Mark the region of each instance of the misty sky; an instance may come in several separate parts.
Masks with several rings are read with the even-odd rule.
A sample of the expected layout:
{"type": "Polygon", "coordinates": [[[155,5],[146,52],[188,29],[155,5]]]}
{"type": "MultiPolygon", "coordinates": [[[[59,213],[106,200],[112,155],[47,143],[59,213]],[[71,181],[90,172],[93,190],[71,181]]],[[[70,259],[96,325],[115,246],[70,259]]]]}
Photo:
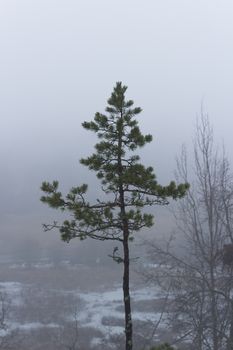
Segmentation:
{"type": "Polygon", "coordinates": [[[92,119],[96,111],[103,112],[108,98],[116,81],[121,81],[128,86],[128,97],[133,99],[136,105],[144,108],[139,120],[142,130],[154,135],[154,141],[143,152],[146,163],[153,165],[159,178],[163,184],[173,177],[176,156],[182,143],[189,143],[192,137],[196,117],[200,111],[202,101],[209,114],[217,139],[220,143],[224,140],[229,159],[232,163],[233,95],[233,2],[229,0],[117,0],[0,0],[0,108],[1,134],[0,141],[1,175],[0,232],[2,237],[7,234],[21,236],[27,234],[43,236],[41,224],[55,215],[39,202],[41,181],[58,179],[67,187],[94,179],[85,168],[81,167],[77,161],[82,157],[91,153],[96,138],[81,127],[81,122],[92,119]]]}

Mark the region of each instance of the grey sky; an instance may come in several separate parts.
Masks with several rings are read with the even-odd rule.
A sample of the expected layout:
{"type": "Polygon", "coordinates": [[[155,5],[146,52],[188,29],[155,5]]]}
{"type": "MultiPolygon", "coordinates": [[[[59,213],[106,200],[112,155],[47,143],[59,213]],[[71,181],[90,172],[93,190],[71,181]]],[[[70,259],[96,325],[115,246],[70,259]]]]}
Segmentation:
{"type": "Polygon", "coordinates": [[[0,0],[0,119],[1,131],[0,146],[1,168],[1,222],[0,231],[3,236],[5,232],[29,233],[33,231],[39,234],[41,230],[40,223],[51,215],[47,208],[43,208],[39,201],[40,194],[39,187],[42,180],[57,178],[67,184],[82,183],[87,177],[87,169],[79,167],[78,159],[91,152],[95,139],[79,126],[82,121],[91,119],[96,111],[103,111],[115,81],[122,81],[129,87],[128,96],[144,109],[140,118],[143,131],[153,133],[154,141],[143,153],[146,160],[154,166],[162,182],[172,178],[176,156],[182,143],[188,142],[192,135],[195,120],[203,99],[219,141],[224,140],[231,161],[233,154],[232,150],[233,108],[232,96],[233,86],[233,2],[229,0],[147,0],[143,2],[138,0],[74,0],[0,0]]]}

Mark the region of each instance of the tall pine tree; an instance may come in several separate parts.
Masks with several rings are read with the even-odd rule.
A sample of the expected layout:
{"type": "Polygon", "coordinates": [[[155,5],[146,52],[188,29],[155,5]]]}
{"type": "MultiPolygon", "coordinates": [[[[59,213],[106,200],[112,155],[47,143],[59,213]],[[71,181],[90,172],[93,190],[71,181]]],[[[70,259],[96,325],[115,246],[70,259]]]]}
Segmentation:
{"type": "Polygon", "coordinates": [[[65,197],[58,190],[58,181],[52,183],[44,182],[41,188],[45,195],[41,197],[42,202],[46,203],[51,207],[69,212],[72,216],[60,225],[56,223],[49,225],[45,225],[45,231],[55,228],[59,229],[63,240],[68,242],[74,238],[85,239],[89,237],[100,241],[110,240],[122,243],[123,247],[123,257],[119,256],[115,247],[112,257],[115,261],[123,263],[123,296],[125,315],[125,350],[133,350],[133,335],[129,283],[129,267],[130,263],[129,242],[133,238],[133,234],[144,227],[151,227],[153,223],[153,215],[146,213],[144,207],[155,205],[167,205],[169,197],[175,199],[184,197],[189,184],[181,184],[177,186],[173,181],[167,186],[162,186],[158,184],[152,167],[146,167],[140,163],[140,157],[134,154],[135,150],[152,141],[152,135],[143,135],[140,130],[136,118],[141,111],[139,107],[133,107],[133,101],[124,99],[127,87],[118,82],[114,88],[106,109],[107,114],[96,113],[93,121],[81,124],[85,129],[95,132],[100,141],[95,146],[95,152],[89,157],[80,161],[84,165],[96,172],[97,177],[100,181],[105,200],[99,199],[91,204],[86,197],[88,188],[87,184],[72,188],[65,197]]]}

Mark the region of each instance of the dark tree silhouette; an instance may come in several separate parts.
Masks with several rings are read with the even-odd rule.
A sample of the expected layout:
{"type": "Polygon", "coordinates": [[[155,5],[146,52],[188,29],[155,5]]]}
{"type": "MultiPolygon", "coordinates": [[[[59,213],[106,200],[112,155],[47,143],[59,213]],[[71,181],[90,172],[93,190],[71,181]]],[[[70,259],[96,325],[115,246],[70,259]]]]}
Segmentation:
{"type": "Polygon", "coordinates": [[[109,240],[120,242],[123,246],[123,257],[119,255],[116,247],[113,251],[112,258],[118,262],[122,262],[124,267],[123,278],[123,288],[125,316],[125,329],[126,341],[125,350],[133,349],[132,336],[132,325],[129,283],[129,266],[130,262],[129,247],[129,242],[132,238],[133,233],[145,227],[151,227],[153,223],[153,215],[143,212],[143,208],[154,205],[168,205],[168,197],[175,199],[184,197],[189,184],[181,184],[177,186],[173,181],[167,186],[162,186],[158,184],[152,167],[145,167],[139,161],[139,156],[130,154],[152,140],[152,135],[143,135],[138,127],[138,123],[135,117],[141,112],[141,108],[133,106],[133,100],[125,101],[125,94],[127,87],[118,82],[114,88],[106,109],[107,114],[96,113],[93,121],[81,124],[85,129],[95,132],[100,140],[95,146],[95,153],[80,162],[91,170],[95,171],[101,182],[101,186],[105,199],[99,199],[94,203],[90,203],[86,198],[87,184],[72,188],[64,198],[58,190],[58,181],[52,183],[44,182],[41,189],[47,194],[41,198],[42,202],[46,203],[51,207],[67,211],[71,213],[71,219],[65,221],[60,226],[56,223],[44,226],[47,231],[56,227],[60,230],[62,239],[67,242],[74,238],[84,239],[88,237],[102,241],[109,240]]]}

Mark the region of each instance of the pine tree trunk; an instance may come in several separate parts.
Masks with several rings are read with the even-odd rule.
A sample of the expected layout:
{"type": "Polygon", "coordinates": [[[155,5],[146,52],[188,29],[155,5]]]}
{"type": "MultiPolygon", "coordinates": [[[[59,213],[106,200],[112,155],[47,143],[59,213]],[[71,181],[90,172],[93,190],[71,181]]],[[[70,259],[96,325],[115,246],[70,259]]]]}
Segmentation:
{"type": "Polygon", "coordinates": [[[124,309],[125,313],[125,350],[133,350],[133,343],[132,338],[133,332],[131,314],[131,308],[129,286],[129,262],[130,264],[129,255],[129,246],[128,242],[129,236],[129,230],[128,221],[126,215],[124,193],[122,178],[123,169],[121,155],[122,157],[122,141],[123,123],[122,119],[123,117],[123,113],[121,110],[121,116],[120,118],[121,124],[119,127],[118,152],[118,163],[119,185],[119,193],[121,216],[122,220],[123,240],[124,263],[123,282],[124,309]]]}
{"type": "Polygon", "coordinates": [[[131,308],[130,296],[129,287],[129,253],[128,238],[128,234],[124,234],[123,249],[124,247],[124,264],[123,285],[124,304],[125,316],[125,334],[126,338],[125,349],[128,350],[132,350],[133,347],[132,342],[132,329],[131,308]]]}

